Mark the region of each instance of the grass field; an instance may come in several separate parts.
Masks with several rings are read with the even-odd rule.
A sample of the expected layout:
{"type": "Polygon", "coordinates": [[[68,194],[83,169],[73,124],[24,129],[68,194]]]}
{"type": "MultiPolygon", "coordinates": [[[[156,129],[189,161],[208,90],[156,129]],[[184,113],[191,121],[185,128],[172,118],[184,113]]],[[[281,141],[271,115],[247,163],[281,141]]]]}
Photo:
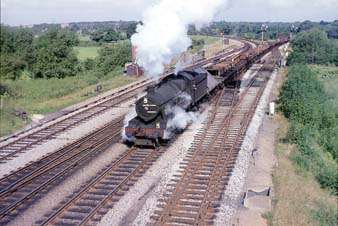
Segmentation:
{"type": "Polygon", "coordinates": [[[190,38],[196,40],[204,40],[205,44],[205,45],[209,45],[214,43],[218,41],[219,40],[221,39],[217,37],[206,36],[198,35],[191,35],[190,38]]]}
{"type": "Polygon", "coordinates": [[[80,34],[79,36],[78,34],[79,41],[82,42],[90,42],[91,40],[89,35],[84,35],[80,34]]]}
{"type": "Polygon", "coordinates": [[[310,67],[319,77],[320,79],[323,83],[325,87],[325,89],[329,96],[330,105],[336,113],[338,116],[338,67],[330,66],[323,66],[315,65],[310,67]]]}
{"type": "Polygon", "coordinates": [[[280,126],[278,130],[278,134],[276,146],[276,153],[278,158],[278,162],[273,173],[273,177],[275,196],[273,201],[274,205],[274,209],[273,212],[266,214],[270,226],[284,226],[288,225],[301,226],[336,226],[336,216],[337,208],[336,197],[330,194],[327,190],[321,189],[318,183],[311,174],[305,173],[299,169],[291,159],[294,153],[298,151],[294,145],[291,145],[284,142],[285,138],[286,138],[289,125],[287,119],[280,115],[275,115],[280,126]]]}
{"type": "Polygon", "coordinates": [[[3,98],[2,103],[2,109],[0,109],[0,123],[1,127],[0,132],[0,136],[6,135],[24,127],[26,123],[13,114],[17,110],[26,111],[29,115],[36,114],[44,114],[56,111],[89,98],[95,96],[94,90],[98,84],[103,85],[103,91],[107,91],[127,84],[137,80],[134,78],[127,77],[122,75],[122,70],[112,72],[101,78],[96,77],[95,75],[90,73],[62,79],[58,79],[54,78],[50,79],[34,79],[10,81],[3,82],[10,90],[11,97],[3,98]]]}
{"type": "MultiPolygon", "coordinates": [[[[273,202],[273,211],[266,214],[265,216],[268,220],[270,226],[283,226],[287,225],[304,226],[336,226],[337,220],[337,197],[333,195],[326,189],[321,188],[318,182],[310,172],[304,170],[295,162],[294,158],[299,152],[296,145],[293,145],[287,142],[287,138],[290,125],[287,119],[280,114],[276,114],[275,120],[279,125],[276,146],[277,163],[273,174],[274,192],[275,194],[273,202]]],[[[338,113],[338,67],[330,67],[313,65],[309,67],[319,76],[325,87],[326,91],[330,95],[331,107],[338,113]]]]}
{"type": "Polygon", "coordinates": [[[74,51],[75,51],[80,61],[84,61],[85,59],[92,58],[92,59],[96,57],[98,54],[98,50],[103,47],[97,46],[89,46],[85,47],[74,47],[74,51]]]}
{"type": "Polygon", "coordinates": [[[94,42],[86,43],[83,45],[79,44],[81,45],[74,47],[74,50],[77,56],[80,61],[83,61],[89,58],[93,59],[94,58],[97,56],[98,56],[98,51],[102,48],[116,45],[117,44],[121,44],[128,43],[131,41],[127,40],[121,40],[116,43],[107,43],[99,44],[94,42]]]}

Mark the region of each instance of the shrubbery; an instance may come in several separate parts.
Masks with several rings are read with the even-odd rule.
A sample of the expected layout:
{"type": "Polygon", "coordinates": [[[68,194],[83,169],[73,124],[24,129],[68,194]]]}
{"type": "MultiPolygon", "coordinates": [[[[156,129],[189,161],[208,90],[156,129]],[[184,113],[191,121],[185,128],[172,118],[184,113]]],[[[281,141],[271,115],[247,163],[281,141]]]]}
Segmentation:
{"type": "Polygon", "coordinates": [[[30,29],[14,28],[0,25],[1,33],[0,41],[1,53],[0,63],[1,65],[0,75],[1,79],[15,79],[19,78],[24,70],[29,70],[33,78],[50,78],[54,77],[59,78],[76,75],[79,69],[79,64],[76,56],[73,51],[73,46],[79,42],[77,35],[73,32],[66,30],[53,27],[38,37],[34,38],[33,34],[30,29]]]}
{"type": "Polygon", "coordinates": [[[281,98],[281,108],[286,116],[291,122],[291,127],[288,136],[288,141],[297,145],[300,151],[294,155],[294,159],[301,168],[311,172],[323,187],[330,189],[333,193],[338,194],[338,175],[337,171],[338,147],[338,121],[334,113],[329,110],[328,103],[328,97],[322,85],[315,74],[305,65],[296,64],[289,67],[288,79],[283,88],[283,92],[281,98]]]}
{"type": "Polygon", "coordinates": [[[132,60],[131,48],[131,44],[127,43],[122,43],[109,47],[105,47],[99,51],[99,55],[96,60],[96,68],[99,72],[99,73],[104,75],[120,67],[123,67],[127,62],[131,62],[132,60]]]}
{"type": "MultiPolygon", "coordinates": [[[[73,32],[65,29],[61,29],[56,27],[52,27],[38,37],[34,37],[32,32],[28,29],[14,28],[1,25],[1,35],[0,44],[1,50],[0,65],[0,78],[3,80],[9,79],[14,80],[22,77],[24,71],[28,72],[29,77],[36,78],[63,78],[77,75],[81,75],[81,72],[87,72],[91,71],[99,77],[106,75],[110,72],[123,67],[126,62],[131,62],[131,44],[127,41],[121,41],[115,44],[107,44],[99,51],[99,55],[94,59],[87,59],[83,62],[79,62],[75,53],[73,47],[79,44],[78,36],[73,32]]],[[[114,30],[108,30],[112,32],[105,33],[105,40],[116,33],[114,30]]]]}
{"type": "Polygon", "coordinates": [[[290,56],[289,60],[289,64],[300,63],[327,64],[334,64],[338,66],[338,44],[337,40],[329,39],[326,32],[322,31],[317,28],[315,28],[308,31],[302,32],[296,36],[296,38],[291,42],[294,53],[290,56]]]}
{"type": "Polygon", "coordinates": [[[31,67],[35,77],[40,78],[63,78],[69,76],[75,76],[79,70],[79,66],[77,57],[73,51],[73,46],[78,43],[78,39],[75,33],[69,31],[63,30],[52,29],[44,34],[40,36],[38,40],[36,40],[34,48],[34,63],[31,67]]]}

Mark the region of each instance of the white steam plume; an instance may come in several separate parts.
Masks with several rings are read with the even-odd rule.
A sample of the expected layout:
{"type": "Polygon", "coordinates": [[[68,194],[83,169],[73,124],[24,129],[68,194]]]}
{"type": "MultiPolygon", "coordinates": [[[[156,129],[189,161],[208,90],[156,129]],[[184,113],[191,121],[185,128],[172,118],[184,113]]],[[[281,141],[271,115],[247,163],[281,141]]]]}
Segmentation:
{"type": "Polygon", "coordinates": [[[175,63],[175,68],[174,73],[176,74],[180,71],[185,67],[193,63],[193,58],[192,54],[188,53],[187,54],[186,53],[182,59],[182,56],[176,64],[175,63]]]}
{"type": "Polygon", "coordinates": [[[137,46],[137,52],[138,64],[144,68],[149,76],[157,76],[163,73],[164,65],[170,63],[173,58],[178,56],[188,48],[191,44],[191,40],[187,34],[189,24],[194,24],[198,26],[211,22],[217,10],[221,8],[227,1],[225,0],[161,0],[160,2],[146,10],[143,15],[143,25],[138,25],[137,29],[137,33],[132,36],[131,40],[133,45],[137,46]]]}
{"type": "Polygon", "coordinates": [[[128,126],[130,120],[131,120],[137,116],[137,114],[135,108],[136,107],[132,107],[129,112],[128,115],[127,113],[124,119],[124,123],[123,121],[124,125],[122,130],[121,133],[121,134],[123,141],[127,141],[134,142],[135,140],[135,138],[134,137],[130,138],[126,136],[125,128],[128,126]]]}
{"type": "Polygon", "coordinates": [[[182,107],[176,106],[174,106],[170,109],[174,116],[172,119],[168,120],[167,127],[167,129],[171,130],[178,129],[185,129],[187,125],[197,120],[199,113],[195,112],[189,112],[185,111],[182,107]]]}
{"type": "MultiPolygon", "coordinates": [[[[124,123],[121,133],[121,134],[123,141],[129,141],[131,142],[135,141],[135,138],[128,138],[126,135],[125,128],[129,125],[129,121],[137,116],[136,110],[135,108],[135,104],[133,104],[129,111],[125,116],[123,124],[124,123]]],[[[138,93],[135,99],[137,100],[146,95],[145,91],[140,93],[138,93]]]]}
{"type": "Polygon", "coordinates": [[[184,109],[187,108],[191,102],[192,99],[191,96],[186,93],[183,93],[179,95],[180,101],[180,105],[176,105],[172,106],[170,105],[166,106],[166,107],[165,111],[167,115],[172,115],[172,118],[169,118],[169,119],[166,126],[165,137],[167,139],[169,139],[174,131],[177,130],[181,130],[186,128],[188,124],[195,122],[198,118],[200,114],[197,112],[188,112],[184,109]]]}

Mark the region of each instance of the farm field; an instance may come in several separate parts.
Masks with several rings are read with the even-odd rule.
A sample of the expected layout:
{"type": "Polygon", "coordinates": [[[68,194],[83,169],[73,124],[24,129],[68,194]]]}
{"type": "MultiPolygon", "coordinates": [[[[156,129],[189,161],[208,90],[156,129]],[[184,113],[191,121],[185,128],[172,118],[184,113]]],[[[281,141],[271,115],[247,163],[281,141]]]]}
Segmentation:
{"type": "Polygon", "coordinates": [[[338,115],[338,67],[330,66],[322,66],[316,65],[311,67],[311,68],[319,77],[319,78],[323,83],[326,91],[329,96],[329,102],[331,103],[328,105],[332,107],[334,112],[338,115]]]}
{"type": "Polygon", "coordinates": [[[98,51],[103,47],[97,46],[83,46],[85,47],[80,46],[78,47],[74,47],[74,51],[75,51],[77,55],[79,60],[82,61],[86,60],[87,59],[92,59],[98,56],[98,51]]]}

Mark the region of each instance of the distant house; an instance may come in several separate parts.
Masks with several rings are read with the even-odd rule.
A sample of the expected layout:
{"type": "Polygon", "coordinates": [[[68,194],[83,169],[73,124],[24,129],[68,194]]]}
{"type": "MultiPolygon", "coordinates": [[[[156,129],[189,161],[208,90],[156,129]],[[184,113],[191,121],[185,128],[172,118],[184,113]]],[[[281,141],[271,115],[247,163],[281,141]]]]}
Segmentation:
{"type": "Polygon", "coordinates": [[[62,29],[63,28],[68,28],[70,26],[69,23],[64,23],[60,25],[62,29]]]}

